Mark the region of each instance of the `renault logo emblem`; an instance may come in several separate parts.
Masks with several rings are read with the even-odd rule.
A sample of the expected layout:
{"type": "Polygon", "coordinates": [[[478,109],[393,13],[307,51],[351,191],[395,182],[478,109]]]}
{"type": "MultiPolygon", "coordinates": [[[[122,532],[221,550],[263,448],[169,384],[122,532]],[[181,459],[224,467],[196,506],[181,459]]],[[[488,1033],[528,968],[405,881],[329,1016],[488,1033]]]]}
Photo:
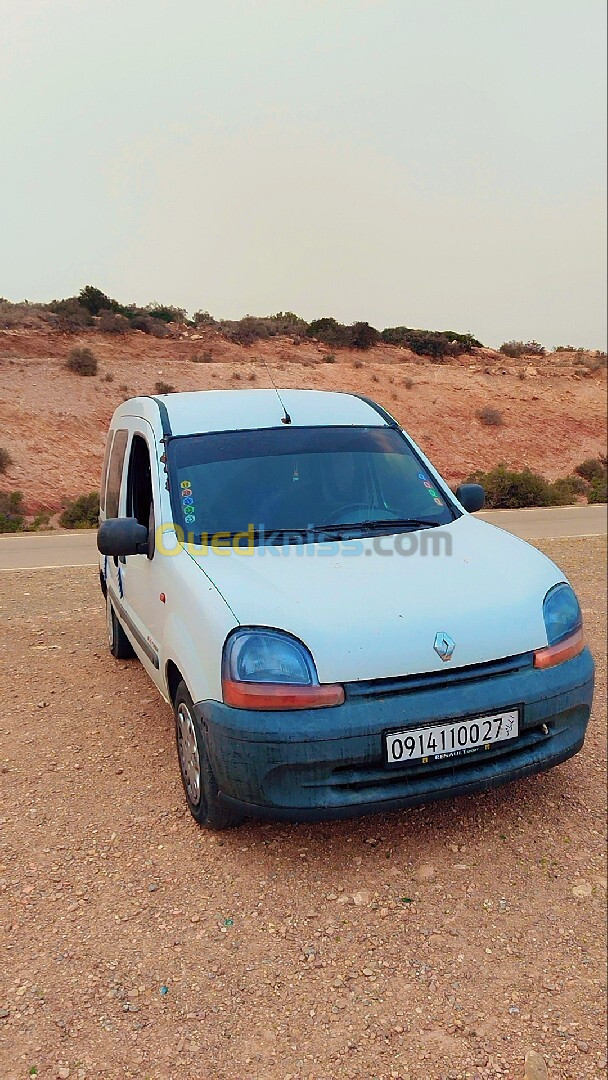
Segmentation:
{"type": "Polygon", "coordinates": [[[451,637],[445,632],[438,632],[435,637],[434,644],[434,649],[441,659],[446,662],[451,660],[455,649],[455,643],[451,637]]]}

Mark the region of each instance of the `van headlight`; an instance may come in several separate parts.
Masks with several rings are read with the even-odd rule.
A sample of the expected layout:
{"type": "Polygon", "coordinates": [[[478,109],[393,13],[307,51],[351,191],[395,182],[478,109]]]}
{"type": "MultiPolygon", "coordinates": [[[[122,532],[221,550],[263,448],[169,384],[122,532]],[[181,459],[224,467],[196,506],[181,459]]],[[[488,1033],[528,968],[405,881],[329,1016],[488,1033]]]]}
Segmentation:
{"type": "Polygon", "coordinates": [[[538,668],[547,668],[563,662],[576,656],[584,647],[584,640],[582,614],[577,598],[571,586],[564,582],[551,588],[545,597],[543,605],[543,614],[549,647],[534,652],[534,665],[538,668]]]}
{"type": "Polygon", "coordinates": [[[344,700],[344,688],[336,684],[320,684],[312,656],[302,642],[283,631],[263,628],[238,629],[228,637],[224,647],[222,670],[223,699],[226,704],[242,708],[270,710],[315,708],[341,704],[344,700]]]}

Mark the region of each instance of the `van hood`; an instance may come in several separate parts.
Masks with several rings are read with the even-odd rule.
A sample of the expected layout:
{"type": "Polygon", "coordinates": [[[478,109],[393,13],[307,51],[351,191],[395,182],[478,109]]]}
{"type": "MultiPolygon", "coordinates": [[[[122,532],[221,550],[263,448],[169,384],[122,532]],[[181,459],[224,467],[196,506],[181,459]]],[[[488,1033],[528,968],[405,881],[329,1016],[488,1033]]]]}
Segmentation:
{"type": "Polygon", "coordinates": [[[443,528],[402,535],[404,550],[417,546],[410,555],[394,552],[395,537],[370,538],[286,548],[256,547],[248,555],[227,551],[193,555],[228,603],[240,625],[276,627],[301,639],[312,653],[321,682],[344,682],[403,676],[477,664],[526,652],[548,645],[543,616],[543,600],[550,587],[566,579],[559,569],[537,550],[516,537],[467,514],[443,528]],[[437,633],[447,633],[455,644],[452,660],[445,663],[433,649],[437,633]]]}

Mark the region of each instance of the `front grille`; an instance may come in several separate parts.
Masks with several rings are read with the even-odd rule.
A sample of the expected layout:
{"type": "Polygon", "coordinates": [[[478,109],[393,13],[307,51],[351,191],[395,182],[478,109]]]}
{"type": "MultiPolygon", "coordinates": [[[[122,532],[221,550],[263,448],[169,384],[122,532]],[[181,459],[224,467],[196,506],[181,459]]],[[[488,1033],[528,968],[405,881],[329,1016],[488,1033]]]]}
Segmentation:
{"type": "Polygon", "coordinates": [[[394,694],[405,694],[422,690],[430,690],[469,685],[476,682],[516,672],[533,666],[533,653],[529,652],[515,656],[460,668],[446,668],[437,671],[404,676],[346,683],[345,692],[347,698],[354,699],[365,697],[377,698],[394,694]]]}
{"type": "Polygon", "coordinates": [[[471,753],[424,764],[420,761],[411,762],[405,767],[387,767],[382,763],[336,766],[325,782],[336,792],[347,790],[353,792],[381,786],[385,789],[403,786],[404,782],[415,786],[429,777],[456,776],[471,767],[477,769],[499,760],[528,753],[545,742],[554,732],[543,731],[543,725],[521,731],[515,739],[492,745],[489,750],[477,749],[471,753]]]}

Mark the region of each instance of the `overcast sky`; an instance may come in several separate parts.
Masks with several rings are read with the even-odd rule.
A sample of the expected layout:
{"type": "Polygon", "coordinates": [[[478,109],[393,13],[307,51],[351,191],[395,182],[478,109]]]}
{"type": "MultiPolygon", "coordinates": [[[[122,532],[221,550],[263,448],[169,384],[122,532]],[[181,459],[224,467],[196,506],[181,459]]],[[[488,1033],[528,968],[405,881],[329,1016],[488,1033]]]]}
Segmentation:
{"type": "Polygon", "coordinates": [[[124,302],[162,301],[228,318],[292,309],[307,319],[330,314],[343,321],[471,331],[490,345],[512,338],[604,348],[606,335],[605,204],[606,0],[0,0],[0,296],[45,300],[73,294],[90,282],[124,302]]]}

